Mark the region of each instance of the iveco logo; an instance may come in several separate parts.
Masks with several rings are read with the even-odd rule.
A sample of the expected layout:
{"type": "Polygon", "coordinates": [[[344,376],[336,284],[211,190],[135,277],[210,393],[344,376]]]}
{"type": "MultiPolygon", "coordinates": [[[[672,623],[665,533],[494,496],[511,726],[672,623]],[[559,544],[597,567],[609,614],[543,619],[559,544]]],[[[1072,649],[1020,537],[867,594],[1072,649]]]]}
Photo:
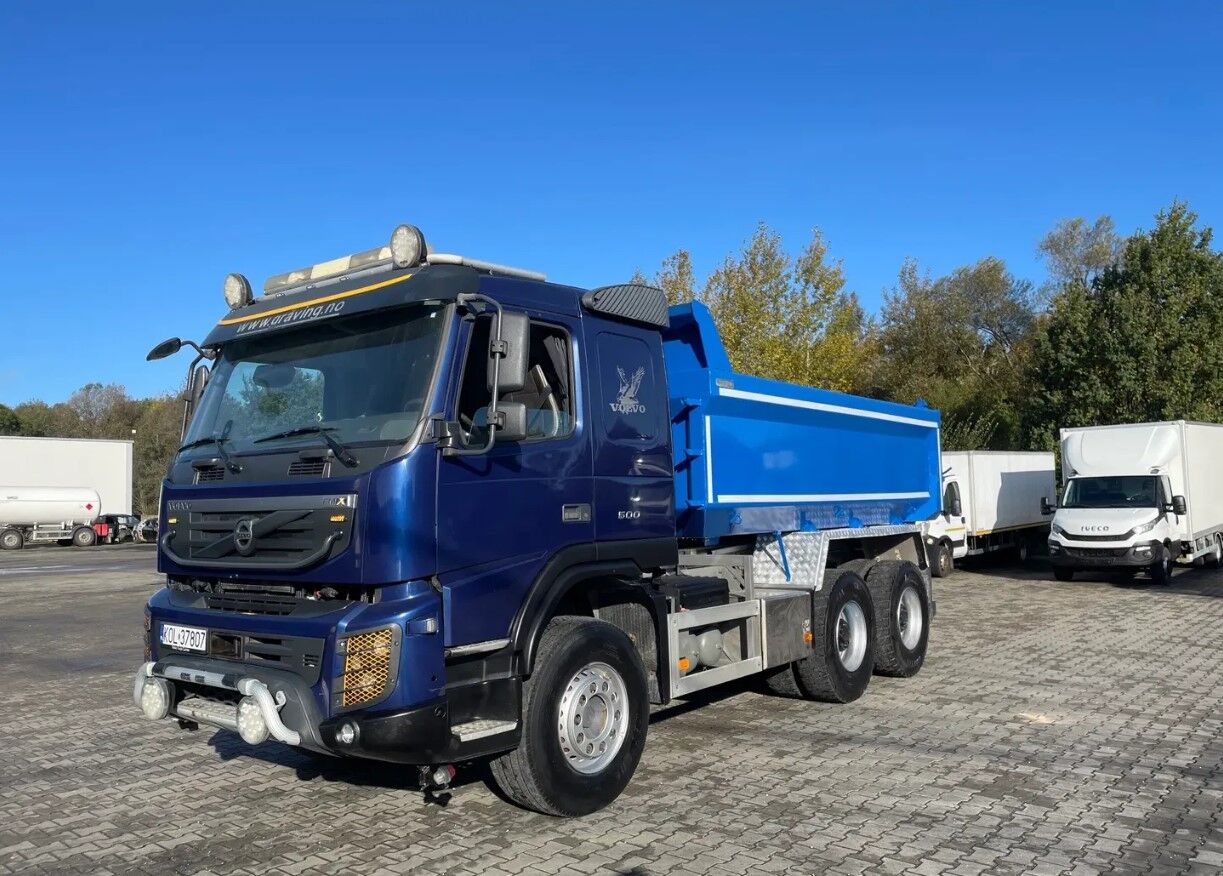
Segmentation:
{"type": "Polygon", "coordinates": [[[235,524],[233,537],[236,550],[241,556],[248,556],[253,552],[254,544],[253,528],[255,521],[251,518],[242,518],[235,524]]]}
{"type": "Polygon", "coordinates": [[[1080,528],[1085,532],[1109,532],[1111,527],[1103,525],[1087,525],[1080,528]]]}

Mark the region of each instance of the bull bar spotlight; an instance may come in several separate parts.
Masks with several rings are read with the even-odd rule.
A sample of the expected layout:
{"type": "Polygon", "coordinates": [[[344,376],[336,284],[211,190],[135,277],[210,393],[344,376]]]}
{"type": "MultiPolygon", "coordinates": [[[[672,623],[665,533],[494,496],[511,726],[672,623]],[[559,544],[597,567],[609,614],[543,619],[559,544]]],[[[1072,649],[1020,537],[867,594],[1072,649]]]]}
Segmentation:
{"type": "Polygon", "coordinates": [[[225,278],[223,288],[224,298],[231,310],[247,306],[254,300],[251,286],[247,278],[239,273],[230,273],[225,278]]]}

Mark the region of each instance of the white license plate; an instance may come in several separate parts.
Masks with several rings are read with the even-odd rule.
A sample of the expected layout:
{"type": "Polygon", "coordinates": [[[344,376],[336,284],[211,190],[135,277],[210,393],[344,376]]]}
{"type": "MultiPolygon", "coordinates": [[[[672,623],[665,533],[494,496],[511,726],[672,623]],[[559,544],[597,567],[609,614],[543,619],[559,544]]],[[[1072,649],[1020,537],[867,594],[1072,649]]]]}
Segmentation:
{"type": "Polygon", "coordinates": [[[207,650],[207,630],[203,629],[169,624],[162,624],[160,638],[161,644],[177,649],[204,652],[207,650]]]}

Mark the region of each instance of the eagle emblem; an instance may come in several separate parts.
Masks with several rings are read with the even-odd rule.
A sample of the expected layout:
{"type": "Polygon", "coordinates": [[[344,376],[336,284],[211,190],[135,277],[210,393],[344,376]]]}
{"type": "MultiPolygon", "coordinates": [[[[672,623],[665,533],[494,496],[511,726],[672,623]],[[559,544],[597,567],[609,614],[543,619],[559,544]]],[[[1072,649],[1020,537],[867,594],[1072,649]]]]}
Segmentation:
{"type": "Polygon", "coordinates": [[[618,365],[616,369],[619,382],[618,396],[615,402],[611,403],[610,407],[613,412],[626,414],[645,413],[645,407],[637,398],[645,372],[645,367],[638,367],[630,379],[623,368],[618,365]]]}

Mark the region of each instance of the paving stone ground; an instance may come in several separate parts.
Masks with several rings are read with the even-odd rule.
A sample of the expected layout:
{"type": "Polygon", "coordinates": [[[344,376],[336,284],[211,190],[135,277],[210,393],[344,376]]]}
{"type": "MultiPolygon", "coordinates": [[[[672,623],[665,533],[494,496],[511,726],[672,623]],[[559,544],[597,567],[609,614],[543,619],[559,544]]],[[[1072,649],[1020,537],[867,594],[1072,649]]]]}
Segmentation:
{"type": "Polygon", "coordinates": [[[935,583],[938,608],[927,665],[914,680],[875,679],[863,700],[841,707],[772,698],[746,685],[658,711],[637,776],[617,805],[583,820],[559,820],[521,811],[497,798],[483,768],[467,769],[448,806],[427,802],[415,788],[415,772],[382,765],[320,761],[274,743],[251,749],[231,734],[143,721],[131,703],[130,672],[141,659],[141,605],[157,582],[147,548],[0,556],[0,872],[163,873],[526,873],[609,872],[632,874],[863,873],[890,874],[1220,872],[1223,859],[1223,571],[1181,570],[1168,588],[1103,580],[1055,584],[1045,570],[988,566],[935,583]]]}

